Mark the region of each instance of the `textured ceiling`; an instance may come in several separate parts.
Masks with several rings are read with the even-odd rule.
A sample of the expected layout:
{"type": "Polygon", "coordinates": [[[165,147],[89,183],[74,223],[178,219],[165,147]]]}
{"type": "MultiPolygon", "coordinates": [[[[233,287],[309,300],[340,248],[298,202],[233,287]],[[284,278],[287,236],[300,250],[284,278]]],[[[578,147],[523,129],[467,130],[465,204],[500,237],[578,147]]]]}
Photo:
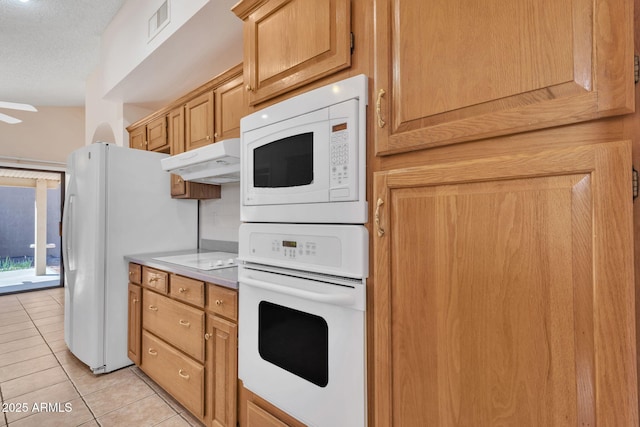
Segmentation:
{"type": "Polygon", "coordinates": [[[0,101],[27,103],[39,106],[83,106],[85,99],[85,82],[88,76],[99,63],[100,36],[125,0],[30,0],[25,3],[18,0],[0,0],[0,101]]]}

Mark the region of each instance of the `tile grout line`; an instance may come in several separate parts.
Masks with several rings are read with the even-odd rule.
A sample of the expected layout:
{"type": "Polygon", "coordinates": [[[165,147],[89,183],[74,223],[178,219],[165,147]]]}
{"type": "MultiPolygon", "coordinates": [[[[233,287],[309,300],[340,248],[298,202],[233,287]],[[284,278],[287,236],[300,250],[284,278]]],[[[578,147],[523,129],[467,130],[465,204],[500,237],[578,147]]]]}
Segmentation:
{"type": "MultiPolygon", "coordinates": [[[[94,412],[84,398],[67,372],[62,366],[60,361],[46,339],[45,338],[37,325],[36,325],[27,309],[24,306],[21,300],[17,298],[20,304],[23,308],[27,314],[27,315],[51,352],[52,355],[63,372],[69,381],[71,385],[87,408],[93,419],[100,427],[101,425],[97,419],[94,412]]],[[[50,298],[64,310],[64,306],[54,298],[50,295],[46,295],[50,298]]],[[[33,414],[23,418],[26,419],[35,414],[33,414]]],[[[9,427],[8,421],[7,426],[9,427]]],[[[90,420],[85,422],[92,421],[90,420]]]]}
{"type": "MultiPolygon", "coordinates": [[[[4,411],[4,406],[3,408],[3,416],[6,427],[7,426],[9,425],[7,416],[7,412],[4,411]]],[[[2,388],[0,385],[0,402],[4,405],[4,400],[2,392],[2,388]]]]}

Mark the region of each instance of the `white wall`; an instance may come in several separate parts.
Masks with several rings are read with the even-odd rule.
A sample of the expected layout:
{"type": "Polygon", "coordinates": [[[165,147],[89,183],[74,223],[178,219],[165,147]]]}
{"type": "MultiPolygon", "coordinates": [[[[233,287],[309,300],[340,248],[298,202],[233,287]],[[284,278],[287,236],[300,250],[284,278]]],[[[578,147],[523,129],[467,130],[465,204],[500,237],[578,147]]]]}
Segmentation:
{"type": "Polygon", "coordinates": [[[238,241],[238,229],[240,225],[240,187],[239,183],[223,184],[222,189],[221,199],[213,200],[205,200],[200,202],[200,238],[213,240],[238,241]]]}
{"type": "MultiPolygon", "coordinates": [[[[149,42],[147,32],[148,20],[165,0],[130,0],[125,2],[105,31],[102,36],[101,59],[101,64],[103,72],[103,94],[110,91],[131,73],[136,67],[211,0],[197,0],[183,1],[169,0],[170,14],[170,23],[155,37],[149,42]]],[[[196,46],[188,46],[190,50],[196,46]]]]}
{"type": "Polygon", "coordinates": [[[6,157],[12,157],[27,159],[32,159],[49,162],[59,162],[64,163],[69,153],[83,146],[85,142],[85,109],[81,107],[37,107],[39,112],[11,111],[11,115],[24,121],[13,125],[0,122],[0,162],[7,162],[6,157]]]}

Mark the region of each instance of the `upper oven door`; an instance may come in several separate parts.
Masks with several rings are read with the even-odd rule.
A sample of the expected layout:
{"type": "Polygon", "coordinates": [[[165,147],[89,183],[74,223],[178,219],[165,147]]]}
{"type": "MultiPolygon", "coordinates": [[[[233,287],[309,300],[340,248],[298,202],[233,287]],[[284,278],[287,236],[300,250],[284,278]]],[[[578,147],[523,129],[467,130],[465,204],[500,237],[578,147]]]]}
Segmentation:
{"type": "Polygon", "coordinates": [[[325,108],[320,110],[243,133],[243,148],[245,155],[242,160],[241,170],[243,190],[243,205],[268,205],[329,202],[329,140],[330,136],[329,109],[325,108]]]}

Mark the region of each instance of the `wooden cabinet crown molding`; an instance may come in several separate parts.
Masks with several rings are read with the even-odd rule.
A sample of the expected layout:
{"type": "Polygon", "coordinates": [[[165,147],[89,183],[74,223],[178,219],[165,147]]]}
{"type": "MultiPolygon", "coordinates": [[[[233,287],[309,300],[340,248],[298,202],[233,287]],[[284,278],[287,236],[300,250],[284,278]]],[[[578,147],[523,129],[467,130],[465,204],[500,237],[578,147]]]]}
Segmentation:
{"type": "Polygon", "coordinates": [[[251,13],[268,0],[241,0],[235,5],[230,10],[239,18],[244,20],[251,13]]]}

